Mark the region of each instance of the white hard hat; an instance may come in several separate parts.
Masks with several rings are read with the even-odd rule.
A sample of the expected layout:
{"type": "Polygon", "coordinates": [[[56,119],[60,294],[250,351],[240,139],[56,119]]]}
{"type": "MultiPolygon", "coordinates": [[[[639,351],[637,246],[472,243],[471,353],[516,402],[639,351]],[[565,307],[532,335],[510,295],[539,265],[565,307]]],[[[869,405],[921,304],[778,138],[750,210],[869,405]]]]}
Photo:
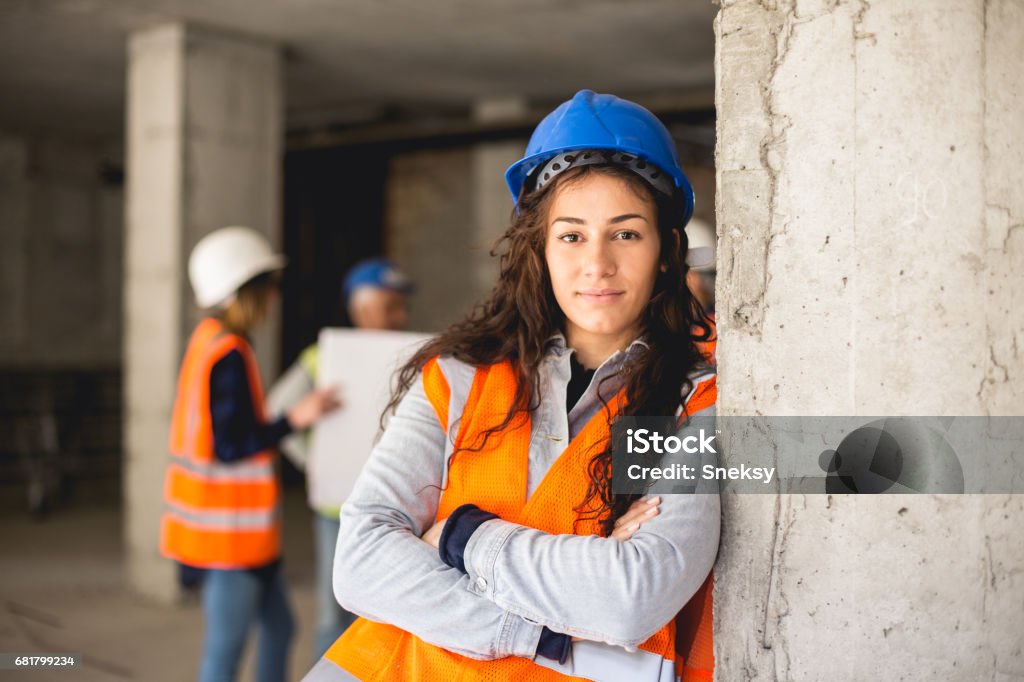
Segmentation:
{"type": "Polygon", "coordinates": [[[716,247],[716,235],[713,229],[705,222],[698,218],[692,218],[685,228],[688,239],[688,249],[686,257],[686,262],[691,269],[697,271],[710,271],[715,269],[716,247]]]}
{"type": "Polygon", "coordinates": [[[220,228],[202,238],[192,250],[188,263],[188,274],[198,304],[202,309],[225,305],[242,285],[258,275],[283,268],[287,261],[283,255],[275,253],[266,237],[252,228],[237,226],[220,228]]]}

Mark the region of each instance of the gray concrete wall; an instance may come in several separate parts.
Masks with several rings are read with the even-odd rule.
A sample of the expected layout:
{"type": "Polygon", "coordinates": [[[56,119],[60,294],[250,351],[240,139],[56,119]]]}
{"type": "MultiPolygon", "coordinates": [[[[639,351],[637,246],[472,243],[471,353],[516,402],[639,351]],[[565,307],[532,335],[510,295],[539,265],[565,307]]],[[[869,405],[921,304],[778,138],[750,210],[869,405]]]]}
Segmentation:
{"type": "Polygon", "coordinates": [[[119,182],[103,179],[102,169],[121,165],[117,150],[103,144],[0,133],[0,289],[0,366],[30,368],[112,368],[120,365],[121,307],[122,191],[119,182]]]}
{"type": "Polygon", "coordinates": [[[489,293],[497,277],[497,261],[487,254],[508,225],[512,202],[503,180],[504,170],[522,154],[524,142],[480,144],[470,148],[416,152],[398,156],[392,162],[389,175],[385,223],[389,256],[417,282],[418,289],[411,303],[409,329],[437,332],[463,318],[473,305],[489,293]]]}
{"type": "MultiPolygon", "coordinates": [[[[200,317],[186,277],[187,256],[198,239],[224,225],[246,225],[266,233],[273,243],[279,243],[282,118],[282,89],[279,51],[275,46],[236,36],[169,23],[133,34],[129,42],[128,101],[128,164],[125,326],[125,527],[129,574],[137,590],[167,600],[177,593],[171,563],[159,556],[157,549],[168,431],[178,369],[188,335],[200,317]]],[[[265,380],[276,372],[278,324],[272,320],[253,338],[265,380]]]]}
{"type": "MultiPolygon", "coordinates": [[[[828,415],[1024,415],[1024,319],[1019,313],[1024,284],[1024,193],[1020,191],[1024,154],[1024,5],[1013,0],[882,0],[871,2],[723,0],[716,27],[718,133],[717,168],[720,409],[725,414],[828,415]]],[[[1020,541],[1024,502],[1020,496],[761,496],[732,497],[724,501],[724,536],[716,574],[716,679],[1024,679],[1024,545],[1020,541]]]]}

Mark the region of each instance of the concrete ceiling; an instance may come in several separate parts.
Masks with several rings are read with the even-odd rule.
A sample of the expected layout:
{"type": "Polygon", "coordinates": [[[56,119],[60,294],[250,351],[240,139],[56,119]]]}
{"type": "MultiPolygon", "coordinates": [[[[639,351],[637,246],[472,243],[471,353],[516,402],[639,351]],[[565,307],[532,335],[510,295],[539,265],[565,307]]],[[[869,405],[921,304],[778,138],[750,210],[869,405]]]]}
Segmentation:
{"type": "Polygon", "coordinates": [[[182,20],[275,41],[286,48],[287,121],[290,128],[364,122],[391,112],[465,112],[482,99],[521,96],[535,102],[560,101],[581,87],[633,96],[667,96],[710,90],[713,84],[713,19],[718,8],[709,0],[0,0],[0,126],[24,131],[94,137],[119,137],[123,124],[126,37],[135,29],[170,20],[182,20]]]}

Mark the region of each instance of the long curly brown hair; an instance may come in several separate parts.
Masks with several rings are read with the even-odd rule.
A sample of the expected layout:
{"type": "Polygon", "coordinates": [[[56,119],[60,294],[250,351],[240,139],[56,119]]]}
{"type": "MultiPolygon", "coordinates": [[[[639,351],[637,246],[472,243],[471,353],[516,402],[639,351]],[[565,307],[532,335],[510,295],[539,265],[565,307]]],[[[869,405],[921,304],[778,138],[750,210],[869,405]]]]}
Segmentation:
{"type": "MultiPolygon", "coordinates": [[[[539,367],[551,336],[564,330],[564,315],[554,296],[545,259],[548,210],[558,189],[597,173],[616,177],[657,206],[660,260],[665,270],[659,274],[640,327],[648,348],[634,354],[623,368],[626,403],[622,415],[673,415],[693,387],[688,375],[704,359],[695,342],[708,340],[712,334],[708,319],[686,285],[686,237],[683,229],[682,202],[653,191],[639,176],[617,165],[592,165],[566,170],[541,190],[521,196],[510,224],[490,254],[500,258],[500,273],[494,289],[468,316],[422,346],[396,374],[395,387],[384,415],[392,413],[428,361],[441,354],[478,367],[511,360],[518,371],[518,383],[511,410],[501,423],[485,431],[474,447],[463,447],[456,452],[481,450],[489,436],[508,427],[516,415],[536,409],[541,399],[537,392],[539,367]]],[[[598,519],[605,536],[610,534],[614,523],[638,496],[613,494],[611,483],[612,457],[610,443],[587,464],[590,483],[586,497],[574,507],[579,519],[598,519]]]]}

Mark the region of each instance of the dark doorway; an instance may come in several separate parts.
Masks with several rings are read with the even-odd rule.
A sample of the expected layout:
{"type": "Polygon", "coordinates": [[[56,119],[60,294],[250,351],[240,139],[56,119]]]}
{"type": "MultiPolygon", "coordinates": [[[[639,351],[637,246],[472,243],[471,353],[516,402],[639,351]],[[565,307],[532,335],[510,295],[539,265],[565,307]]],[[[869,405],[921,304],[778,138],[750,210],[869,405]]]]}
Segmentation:
{"type": "Polygon", "coordinates": [[[282,368],[289,366],[304,348],[315,341],[318,331],[325,326],[342,324],[339,305],[342,279],[349,268],[363,258],[385,253],[384,209],[387,171],[391,154],[369,151],[364,147],[302,150],[288,152],[285,158],[284,219],[284,248],[289,261],[283,284],[282,368]]]}

